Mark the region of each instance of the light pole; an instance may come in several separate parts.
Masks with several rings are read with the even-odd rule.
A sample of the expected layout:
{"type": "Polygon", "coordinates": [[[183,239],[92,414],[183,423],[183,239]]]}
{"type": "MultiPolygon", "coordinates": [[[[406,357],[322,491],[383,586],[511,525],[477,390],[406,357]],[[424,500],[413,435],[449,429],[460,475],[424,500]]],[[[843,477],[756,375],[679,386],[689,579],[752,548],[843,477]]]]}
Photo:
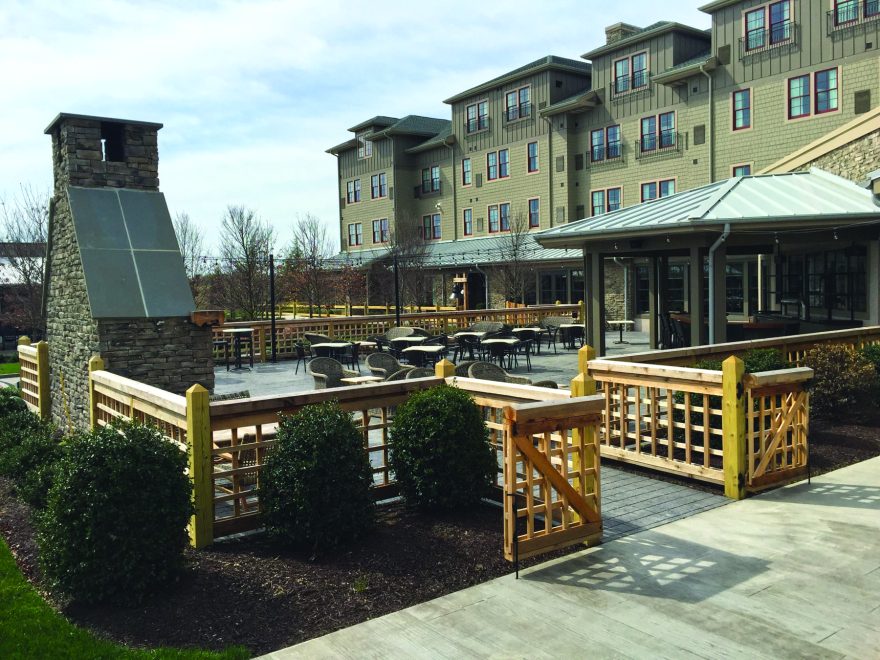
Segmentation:
{"type": "Polygon", "coordinates": [[[393,253],[393,269],[394,281],[395,303],[395,312],[396,326],[400,328],[400,294],[398,260],[398,256],[396,250],[393,253]]]}

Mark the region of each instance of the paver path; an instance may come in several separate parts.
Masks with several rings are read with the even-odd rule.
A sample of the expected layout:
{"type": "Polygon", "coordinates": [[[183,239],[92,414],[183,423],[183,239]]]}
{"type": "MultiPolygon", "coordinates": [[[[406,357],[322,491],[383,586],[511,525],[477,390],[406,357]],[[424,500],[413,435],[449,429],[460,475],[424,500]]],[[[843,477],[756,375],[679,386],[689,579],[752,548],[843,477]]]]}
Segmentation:
{"type": "Polygon", "coordinates": [[[879,457],[790,487],[712,509],[523,571],[520,581],[508,576],[369,621],[270,655],[274,658],[375,658],[563,657],[706,658],[880,657],[880,464],[879,457]]]}

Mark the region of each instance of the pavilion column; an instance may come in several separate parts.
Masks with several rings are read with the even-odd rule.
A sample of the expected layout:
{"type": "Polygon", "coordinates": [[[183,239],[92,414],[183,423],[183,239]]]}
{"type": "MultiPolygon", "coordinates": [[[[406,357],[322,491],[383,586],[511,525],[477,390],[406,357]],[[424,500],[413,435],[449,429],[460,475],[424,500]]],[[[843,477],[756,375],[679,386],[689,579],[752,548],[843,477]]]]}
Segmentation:
{"type": "Polygon", "coordinates": [[[659,344],[658,331],[658,259],[651,255],[648,259],[648,299],[649,303],[648,312],[648,324],[649,344],[651,349],[657,349],[659,344]]]}
{"type": "Polygon", "coordinates": [[[658,263],[657,276],[657,289],[658,289],[656,318],[658,327],[658,345],[663,344],[663,348],[669,348],[665,344],[669,339],[663,335],[663,325],[660,321],[660,316],[668,313],[669,309],[669,257],[662,256],[657,259],[658,263]]]}
{"type": "Polygon", "coordinates": [[[597,356],[605,356],[605,311],[604,307],[605,293],[604,258],[597,252],[584,252],[584,273],[585,295],[584,299],[588,310],[588,319],[583,320],[586,324],[585,331],[587,343],[595,349],[597,356]]]}
{"type": "Polygon", "coordinates": [[[690,248],[689,281],[689,313],[691,320],[691,333],[690,342],[691,346],[699,346],[707,343],[707,332],[703,321],[706,312],[704,308],[703,295],[704,288],[703,283],[704,277],[703,266],[706,248],[698,246],[690,248]]]}
{"type": "MultiPolygon", "coordinates": [[[[726,269],[727,262],[726,249],[723,245],[714,252],[714,290],[709,292],[714,301],[714,318],[708,320],[714,326],[714,343],[726,343],[727,317],[727,302],[726,269]]],[[[748,292],[746,287],[743,292],[748,292]]]]}
{"type": "Polygon", "coordinates": [[[868,243],[867,259],[868,281],[868,325],[880,325],[880,241],[875,240],[868,243]]]}

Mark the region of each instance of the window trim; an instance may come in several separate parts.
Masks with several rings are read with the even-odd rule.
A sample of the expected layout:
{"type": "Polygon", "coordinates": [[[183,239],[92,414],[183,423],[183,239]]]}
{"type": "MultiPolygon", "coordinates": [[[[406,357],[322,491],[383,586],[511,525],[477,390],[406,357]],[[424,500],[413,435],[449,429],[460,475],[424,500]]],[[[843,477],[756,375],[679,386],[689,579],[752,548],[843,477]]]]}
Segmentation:
{"type": "Polygon", "coordinates": [[[526,151],[527,155],[526,162],[527,160],[527,174],[533,174],[540,173],[540,156],[539,158],[540,151],[539,142],[536,140],[527,143],[527,147],[526,151]],[[535,145],[535,154],[534,158],[536,167],[533,170],[531,166],[532,157],[530,153],[530,149],[531,145],[535,145]]]}
{"type": "Polygon", "coordinates": [[[357,160],[364,160],[373,157],[373,145],[372,141],[367,139],[365,136],[372,134],[372,131],[360,131],[356,133],[357,151],[357,160]]]}
{"type": "Polygon", "coordinates": [[[797,122],[834,115],[842,111],[842,103],[844,99],[842,73],[842,66],[828,67],[788,77],[784,81],[784,115],[785,123],[797,122]],[[836,70],[837,94],[837,105],[836,109],[816,112],[815,107],[816,103],[816,75],[831,70],[836,70]],[[791,109],[790,81],[807,76],[810,86],[808,108],[808,113],[794,117],[790,115],[791,109]]]}
{"type": "Polygon", "coordinates": [[[461,163],[461,187],[469,187],[473,185],[473,164],[471,158],[467,157],[468,158],[462,158],[461,163]],[[464,177],[466,170],[469,176],[469,181],[465,183],[464,177]],[[468,168],[466,169],[464,164],[466,161],[468,164],[468,168]]]}
{"type": "Polygon", "coordinates": [[[487,182],[491,182],[500,180],[509,179],[511,175],[511,171],[510,148],[503,148],[487,152],[486,157],[486,178],[487,182]],[[501,153],[506,151],[507,157],[506,165],[507,173],[502,175],[501,170],[502,172],[501,153]],[[496,173],[494,177],[491,176],[491,167],[489,161],[490,156],[495,155],[495,171],[496,173]]]}
{"type": "Polygon", "coordinates": [[[639,154],[663,152],[668,149],[675,149],[678,145],[678,126],[679,126],[676,109],[669,111],[646,115],[639,118],[638,122],[639,132],[639,154]],[[643,121],[652,118],[655,120],[655,130],[653,134],[655,142],[655,146],[650,149],[645,149],[644,144],[643,121]],[[661,127],[661,117],[672,114],[673,118],[672,143],[664,146],[662,143],[662,137],[663,131],[661,127]]]}
{"type": "Polygon", "coordinates": [[[590,217],[598,217],[607,213],[607,206],[606,202],[605,189],[591,189],[590,192],[590,217]],[[593,202],[594,196],[598,193],[602,193],[602,209],[603,209],[601,213],[595,213],[595,206],[593,202]]]}
{"type": "Polygon", "coordinates": [[[624,57],[620,57],[612,60],[611,69],[611,88],[613,97],[618,97],[627,94],[644,90],[650,87],[651,72],[650,63],[650,53],[649,49],[644,49],[624,57]],[[635,59],[641,55],[645,56],[644,83],[638,86],[634,86],[635,78],[635,74],[634,63],[635,59]],[[623,90],[618,86],[617,63],[627,61],[626,86],[623,90]]]}
{"type": "Polygon", "coordinates": [[[811,103],[812,105],[811,109],[813,115],[825,115],[834,113],[840,110],[841,93],[840,86],[840,66],[834,66],[813,72],[813,83],[811,103]],[[836,93],[836,106],[832,109],[818,111],[818,100],[819,90],[817,82],[818,76],[823,73],[827,73],[831,71],[835,71],[835,85],[834,89],[836,93]]]}
{"type": "Polygon", "coordinates": [[[388,218],[380,218],[372,221],[373,233],[373,244],[384,244],[390,242],[390,226],[388,218]],[[377,224],[378,222],[378,236],[379,240],[377,240],[377,224]],[[382,227],[382,221],[386,225],[384,229],[382,227]]]}
{"type": "Polygon", "coordinates": [[[497,151],[491,151],[486,153],[486,169],[487,177],[486,175],[487,182],[494,181],[498,179],[498,160],[497,151]],[[490,165],[489,158],[493,156],[495,160],[494,165],[490,165]],[[492,170],[494,166],[494,175],[493,177],[492,170]]]}
{"type": "Polygon", "coordinates": [[[754,126],[754,94],[752,86],[732,91],[730,96],[731,110],[731,128],[732,132],[739,133],[747,132],[753,130],[754,126]],[[736,127],[736,95],[743,92],[748,92],[748,100],[749,122],[748,126],[736,127]]]}
{"type": "Polygon", "coordinates": [[[767,49],[779,47],[792,43],[794,39],[794,29],[790,28],[788,37],[782,41],[772,42],[772,31],[770,7],[784,2],[788,2],[789,12],[788,24],[793,27],[796,23],[795,8],[794,0],[771,0],[761,5],[751,7],[742,11],[741,22],[741,32],[744,44],[743,53],[747,55],[760,52],[767,49]],[[763,22],[762,29],[764,33],[761,44],[749,49],[747,21],[748,15],[758,12],[763,11],[763,22]]]}
{"type": "Polygon", "coordinates": [[[373,175],[371,175],[371,199],[374,200],[387,198],[387,177],[385,172],[381,172],[373,175]],[[376,186],[373,185],[373,181],[374,177],[376,181],[376,186]],[[383,184],[383,176],[384,178],[384,187],[383,184]],[[384,189],[384,195],[383,192],[383,187],[384,189]]]}
{"type": "Polygon", "coordinates": [[[360,178],[348,180],[346,187],[346,204],[351,205],[359,203],[362,201],[361,192],[360,178]],[[349,185],[351,185],[351,190],[349,190],[349,185]]]}
{"type": "Polygon", "coordinates": [[[503,93],[504,105],[504,118],[506,124],[512,123],[532,118],[531,84],[508,89],[503,93]],[[511,119],[510,114],[511,107],[508,104],[508,95],[516,94],[516,103],[517,117],[511,119]],[[526,114],[523,114],[523,104],[520,99],[522,90],[529,90],[529,99],[526,103],[526,114]]]}
{"type": "Polygon", "coordinates": [[[623,153],[623,142],[621,125],[619,124],[612,124],[605,127],[605,160],[615,160],[622,157],[623,153]],[[614,128],[618,128],[618,139],[616,143],[618,147],[618,152],[616,156],[610,156],[610,143],[608,132],[614,128]]]}
{"type": "Polygon", "coordinates": [[[536,196],[527,199],[527,220],[529,229],[533,229],[540,228],[540,217],[541,213],[540,204],[540,196],[536,196]],[[531,203],[533,201],[538,201],[537,216],[538,224],[532,224],[531,203]]]}
{"type": "Polygon", "coordinates": [[[670,177],[646,180],[639,183],[640,203],[643,203],[647,201],[655,201],[672,195],[661,195],[661,184],[671,182],[676,191],[671,194],[677,194],[678,190],[678,176],[673,177],[670,177]],[[656,186],[657,196],[649,200],[643,199],[643,186],[653,184],[656,186]]]}
{"type": "Polygon", "coordinates": [[[590,217],[596,217],[609,213],[609,192],[615,190],[620,190],[620,203],[618,209],[615,210],[623,209],[625,207],[624,194],[624,185],[612,186],[604,188],[590,189],[590,217]],[[603,193],[604,210],[602,214],[594,214],[593,195],[596,193],[603,193]]]}
{"type": "Polygon", "coordinates": [[[473,207],[470,207],[462,209],[463,236],[472,236],[474,232],[473,211],[473,207]],[[467,213],[470,212],[470,230],[468,230],[468,224],[466,218],[467,213]]]}
{"type": "Polygon", "coordinates": [[[742,176],[750,176],[752,171],[754,168],[753,162],[745,162],[741,163],[736,163],[731,166],[731,177],[736,177],[735,170],[741,167],[749,167],[750,172],[749,175],[739,175],[742,176]]]}
{"type": "Polygon", "coordinates": [[[464,123],[465,133],[469,135],[475,134],[489,129],[489,106],[488,97],[469,104],[465,107],[464,123]],[[475,119],[476,125],[474,129],[470,129],[470,120],[468,117],[468,111],[471,107],[475,107],[475,119]],[[479,105],[485,104],[486,109],[485,120],[485,126],[480,127],[480,122],[479,105]]]}
{"type": "Polygon", "coordinates": [[[421,227],[422,239],[426,241],[433,240],[441,240],[442,236],[442,213],[430,213],[422,216],[422,223],[421,227]],[[427,232],[426,229],[426,219],[430,228],[430,232],[427,232]],[[434,219],[438,217],[438,221],[435,226],[434,219]],[[430,233],[430,236],[426,235],[430,233]]]}
{"type": "Polygon", "coordinates": [[[499,204],[491,204],[487,206],[487,233],[492,234],[500,233],[500,211],[499,204]],[[492,212],[491,214],[493,208],[496,209],[498,221],[498,228],[492,230],[492,212]]]}
{"type": "Polygon", "coordinates": [[[607,153],[607,127],[605,128],[590,129],[589,133],[590,161],[592,163],[604,162],[607,158],[606,151],[607,153]],[[593,144],[593,138],[594,134],[601,134],[601,158],[595,158],[597,145],[593,144]]]}
{"type": "Polygon", "coordinates": [[[363,241],[362,222],[353,222],[348,224],[348,247],[357,247],[363,245],[363,241]],[[352,242],[353,228],[354,230],[354,236],[356,242],[352,242]]]}

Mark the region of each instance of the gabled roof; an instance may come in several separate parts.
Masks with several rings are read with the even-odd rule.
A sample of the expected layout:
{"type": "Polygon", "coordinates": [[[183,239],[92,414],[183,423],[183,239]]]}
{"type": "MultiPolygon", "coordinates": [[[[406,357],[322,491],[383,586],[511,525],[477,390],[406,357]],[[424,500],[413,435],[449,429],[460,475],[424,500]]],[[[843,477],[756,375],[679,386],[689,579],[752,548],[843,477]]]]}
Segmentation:
{"type": "Polygon", "coordinates": [[[364,121],[348,129],[351,132],[357,132],[367,128],[375,126],[380,127],[386,127],[391,125],[400,120],[397,118],[386,116],[377,116],[364,121]]]}
{"type": "Polygon", "coordinates": [[[658,74],[652,75],[651,80],[660,84],[669,85],[681,84],[689,78],[700,73],[701,67],[706,71],[714,70],[719,64],[718,58],[713,56],[708,51],[698,56],[673,66],[658,74]]]}
{"type": "Polygon", "coordinates": [[[567,112],[582,112],[596,107],[604,103],[605,89],[583,91],[582,92],[562,100],[540,111],[541,116],[550,116],[560,114],[567,112]]]}
{"type": "Polygon", "coordinates": [[[535,239],[545,247],[576,246],[592,240],[604,240],[642,235],[717,230],[730,223],[734,231],[741,229],[772,231],[777,228],[804,225],[830,226],[867,220],[873,222],[880,221],[880,207],[875,205],[872,193],[844,178],[814,168],[806,172],[738,177],[565,225],[539,233],[535,239]]]}
{"type": "Polygon", "coordinates": [[[381,131],[374,132],[369,136],[371,140],[375,140],[397,134],[405,135],[426,136],[434,136],[452,124],[450,120],[414,115],[408,115],[381,131]]]}
{"type": "Polygon", "coordinates": [[[634,34],[608,44],[599,47],[582,55],[583,58],[591,60],[599,56],[611,53],[656,36],[671,32],[679,32],[707,39],[711,39],[708,31],[688,26],[677,22],[661,21],[643,28],[634,34]]]}
{"type": "Polygon", "coordinates": [[[540,59],[508,72],[455,95],[445,100],[444,103],[451,104],[471,96],[509,82],[547,70],[559,70],[589,76],[591,72],[591,67],[589,63],[556,56],[549,55],[540,59]]]}
{"type": "Polygon", "coordinates": [[[452,130],[451,121],[449,125],[434,136],[428,140],[406,150],[407,153],[418,153],[442,146],[454,144],[456,140],[452,130]]]}

